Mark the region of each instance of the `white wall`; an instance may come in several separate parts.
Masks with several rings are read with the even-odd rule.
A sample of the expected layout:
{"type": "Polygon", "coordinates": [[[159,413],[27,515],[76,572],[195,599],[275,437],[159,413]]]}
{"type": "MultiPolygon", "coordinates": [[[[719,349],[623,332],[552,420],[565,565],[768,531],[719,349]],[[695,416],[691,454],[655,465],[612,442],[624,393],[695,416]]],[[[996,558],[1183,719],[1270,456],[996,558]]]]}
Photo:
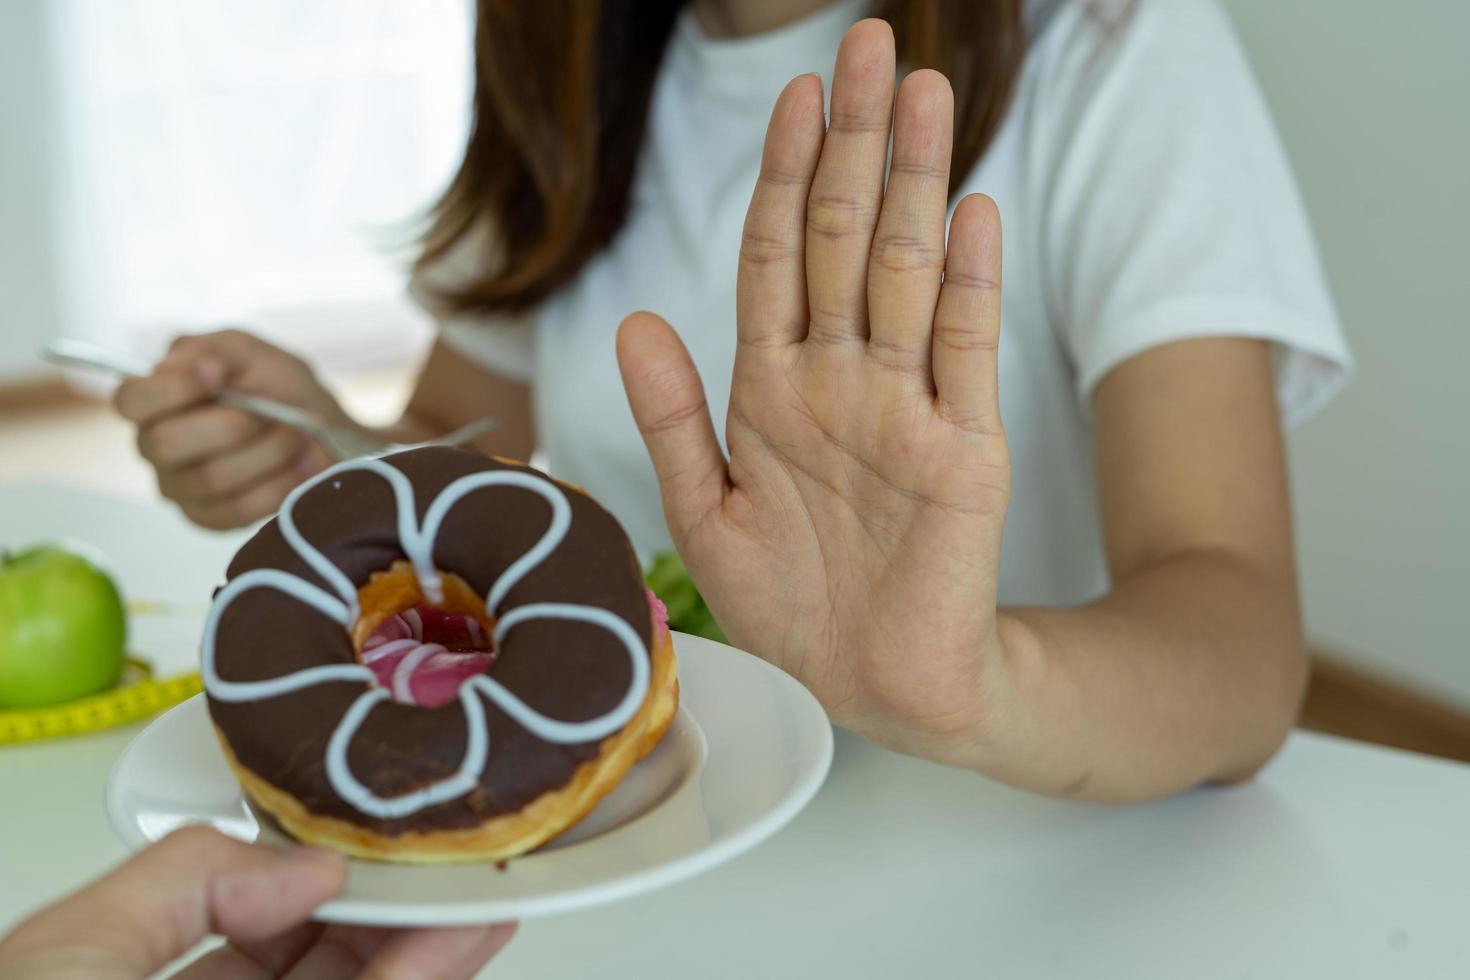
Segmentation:
{"type": "Polygon", "coordinates": [[[1301,184],[1359,369],[1358,378],[1341,397],[1291,439],[1307,622],[1312,637],[1326,647],[1470,706],[1470,433],[1470,68],[1470,5],[1459,0],[1332,0],[1225,0],[1267,95],[1301,184]]]}
{"type": "Polygon", "coordinates": [[[372,18],[343,20],[354,0],[275,0],[242,5],[225,0],[174,5],[137,0],[0,0],[0,385],[43,370],[35,352],[43,341],[64,332],[150,358],[177,332],[242,322],[342,373],[415,361],[428,344],[428,319],[401,294],[416,217],[448,179],[459,159],[467,113],[467,11],[462,0],[388,4],[372,18]]]}
{"type": "Polygon", "coordinates": [[[53,81],[49,66],[48,31],[43,0],[0,0],[0,384],[41,372],[42,366],[35,356],[36,349],[55,331],[60,314],[54,269],[50,211],[57,154],[53,81]]]}

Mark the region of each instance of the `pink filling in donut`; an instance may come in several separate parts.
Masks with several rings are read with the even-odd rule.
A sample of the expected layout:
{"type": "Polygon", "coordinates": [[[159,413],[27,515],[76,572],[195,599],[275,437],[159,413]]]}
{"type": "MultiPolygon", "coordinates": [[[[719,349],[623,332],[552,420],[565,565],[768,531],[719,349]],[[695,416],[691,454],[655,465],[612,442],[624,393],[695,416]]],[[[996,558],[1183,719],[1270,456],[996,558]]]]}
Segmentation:
{"type": "MultiPolygon", "coordinates": [[[[397,702],[433,708],[453,702],[463,681],[486,672],[495,659],[492,639],[475,618],[459,613],[451,613],[426,606],[418,606],[389,617],[366,639],[361,652],[361,661],[373,671],[376,681],[397,702]]],[[[666,607],[650,589],[648,596],[655,623],[655,642],[662,642],[668,633],[666,607]]]]}
{"type": "Polygon", "coordinates": [[[655,624],[655,634],[654,639],[656,644],[661,643],[669,634],[667,609],[665,605],[650,588],[647,593],[655,624]]]}
{"type": "Polygon", "coordinates": [[[470,677],[485,672],[494,659],[491,639],[478,621],[467,615],[452,613],[419,605],[388,618],[369,637],[361,650],[361,660],[373,671],[376,680],[396,701],[428,707],[439,707],[456,699],[460,685],[470,677]]]}

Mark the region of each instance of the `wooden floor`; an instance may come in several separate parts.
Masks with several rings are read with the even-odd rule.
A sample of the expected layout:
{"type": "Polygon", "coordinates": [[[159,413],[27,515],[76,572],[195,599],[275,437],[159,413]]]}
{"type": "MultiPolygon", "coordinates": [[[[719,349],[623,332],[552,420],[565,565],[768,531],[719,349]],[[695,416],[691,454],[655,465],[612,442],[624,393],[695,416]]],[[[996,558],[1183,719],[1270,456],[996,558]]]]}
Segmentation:
{"type": "Polygon", "coordinates": [[[1314,657],[1314,672],[1298,726],[1304,728],[1470,763],[1470,713],[1417,691],[1349,665],[1329,654],[1314,657]]]}

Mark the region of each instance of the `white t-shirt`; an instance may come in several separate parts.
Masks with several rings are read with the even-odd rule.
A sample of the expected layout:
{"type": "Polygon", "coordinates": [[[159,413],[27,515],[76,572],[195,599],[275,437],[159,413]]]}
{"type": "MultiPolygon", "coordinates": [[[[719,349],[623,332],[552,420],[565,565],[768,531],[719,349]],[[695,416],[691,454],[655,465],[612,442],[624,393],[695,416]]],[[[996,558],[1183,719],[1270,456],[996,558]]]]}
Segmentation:
{"type": "MultiPolygon", "coordinates": [[[[1265,107],[1227,22],[1213,0],[1145,0],[1132,4],[1061,0],[1028,6],[1032,39],[1007,120],[961,190],[986,192],[998,202],[1006,231],[1000,383],[1002,411],[1013,460],[1013,492],[1005,530],[999,594],[1002,603],[1073,604],[1094,598],[1108,587],[1099,523],[1088,400],[1095,385],[1114,366],[1151,346],[1184,338],[1226,335],[1266,338],[1274,342],[1279,403],[1288,424],[1315,409],[1341,384],[1349,361],[1297,192],[1265,107]]],[[[628,222],[610,248],[594,259],[574,282],[527,317],[456,317],[442,323],[442,337],[453,348],[496,372],[532,381],[540,450],[551,473],[588,489],[620,518],[643,555],[670,547],[654,474],[622,391],[614,351],[615,328],[636,308],[660,312],[679,331],[702,375],[717,432],[723,433],[735,344],[735,275],[742,226],[773,101],[791,76],[819,70],[829,86],[838,41],[867,4],[848,0],[772,33],[731,40],[709,40],[687,9],[680,17],[660,73],[628,222]]],[[[477,261],[469,244],[443,268],[477,261]]]]}

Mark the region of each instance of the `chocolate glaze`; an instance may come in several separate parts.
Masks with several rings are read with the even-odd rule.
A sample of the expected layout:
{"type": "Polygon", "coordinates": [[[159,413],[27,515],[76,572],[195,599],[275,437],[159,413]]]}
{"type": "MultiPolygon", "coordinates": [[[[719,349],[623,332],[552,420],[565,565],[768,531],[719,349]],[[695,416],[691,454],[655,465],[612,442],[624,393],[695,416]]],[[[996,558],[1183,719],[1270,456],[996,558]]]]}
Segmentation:
{"type": "MultiPolygon", "coordinates": [[[[361,682],[332,682],[267,699],[245,702],[208,701],[211,717],[242,765],[299,800],[313,814],[339,818],[384,834],[469,827],[520,809],[539,796],[568,784],[578,764],[597,756],[600,742],[558,746],[530,734],[483,697],[490,751],[477,788],[464,796],[392,821],[366,816],[335,794],[325,772],[326,743],[348,707],[365,688],[361,682]]],[[[532,707],[552,718],[581,722],[614,709],[632,682],[626,651],[614,635],[589,623],[532,619],[508,633],[489,674],[532,707]]],[[[602,607],[627,620],[649,650],[653,625],[638,563],[621,525],[589,496],[564,485],[573,518],[564,542],[510,590],[501,612],[529,602],[568,602],[602,607]]],[[[216,668],[225,680],[250,681],[277,677],[319,664],[356,661],[350,639],[339,625],[305,604],[269,588],[243,592],[221,617],[216,643],[216,668]]],[[[436,709],[385,701],[374,708],[353,740],[347,759],[354,775],[378,796],[397,796],[455,773],[466,748],[466,724],[458,700],[436,709]]],[[[301,533],[360,588],[372,574],[405,557],[398,544],[394,496],[385,480],[367,471],[349,471],[312,489],[299,500],[292,514],[301,533]]],[[[515,487],[486,487],[466,495],[446,516],[433,552],[437,568],[460,575],[482,597],[503,570],[539,539],[550,521],[550,506],[536,494],[515,487]]],[[[426,447],[383,458],[410,478],[420,519],[441,490],[458,477],[489,470],[517,470],[550,479],[536,470],[456,449],[426,447]]],[[[332,592],[283,539],[274,518],[240,549],[226,573],[229,579],[256,568],[279,568],[332,592]]]]}

